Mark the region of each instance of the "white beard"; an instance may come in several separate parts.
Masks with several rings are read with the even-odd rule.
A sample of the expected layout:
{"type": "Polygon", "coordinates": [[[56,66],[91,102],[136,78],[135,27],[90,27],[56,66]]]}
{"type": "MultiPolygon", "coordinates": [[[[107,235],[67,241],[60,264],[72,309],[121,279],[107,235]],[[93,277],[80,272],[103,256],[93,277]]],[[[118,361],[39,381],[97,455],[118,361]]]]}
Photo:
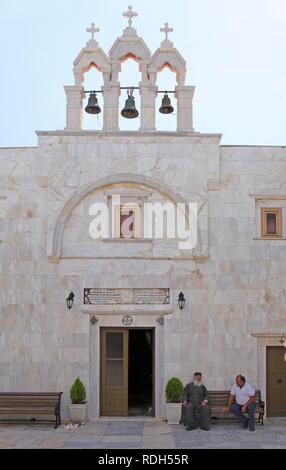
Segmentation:
{"type": "Polygon", "coordinates": [[[192,383],[194,383],[194,385],[199,387],[202,386],[202,382],[196,381],[196,380],[192,383]]]}

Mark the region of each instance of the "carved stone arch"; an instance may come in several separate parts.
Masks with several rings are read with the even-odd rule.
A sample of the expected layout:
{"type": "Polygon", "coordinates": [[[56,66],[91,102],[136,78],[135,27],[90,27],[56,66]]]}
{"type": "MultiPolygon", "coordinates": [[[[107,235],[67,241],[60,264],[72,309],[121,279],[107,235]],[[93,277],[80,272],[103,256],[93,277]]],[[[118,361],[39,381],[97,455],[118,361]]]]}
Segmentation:
{"type": "Polygon", "coordinates": [[[111,49],[109,53],[110,61],[112,65],[112,80],[117,82],[118,78],[118,74],[121,70],[121,64],[125,61],[130,58],[136,61],[139,65],[139,70],[142,74],[142,82],[147,82],[147,65],[149,61],[151,56],[151,52],[146,44],[143,39],[136,35],[132,36],[127,36],[123,35],[123,36],[117,39],[111,49]]]}
{"type": "Polygon", "coordinates": [[[143,39],[136,36],[127,39],[123,35],[123,37],[117,39],[109,52],[109,56],[111,61],[117,61],[122,62],[126,56],[130,54],[134,57],[137,58],[138,62],[148,60],[151,56],[151,52],[146,44],[143,39]]]}
{"type": "MultiPolygon", "coordinates": [[[[48,237],[48,252],[49,260],[52,262],[58,263],[61,257],[62,239],[66,223],[76,207],[77,207],[79,203],[92,193],[99,190],[103,190],[107,187],[114,185],[122,184],[126,183],[137,184],[142,187],[156,191],[174,203],[182,203],[189,207],[189,201],[186,201],[181,195],[170,190],[167,186],[156,180],[138,175],[134,174],[120,174],[118,175],[110,176],[90,183],[78,190],[65,205],[58,217],[53,228],[48,237]]],[[[192,193],[193,201],[197,201],[199,205],[198,210],[200,212],[206,204],[206,200],[204,195],[192,193]]],[[[198,240],[200,240],[200,227],[198,227],[198,240]]]]}
{"type": "Polygon", "coordinates": [[[151,78],[152,77],[151,81],[152,85],[156,85],[157,76],[166,66],[175,73],[177,78],[177,85],[184,85],[187,71],[186,66],[186,62],[179,52],[174,48],[169,49],[165,49],[159,48],[154,54],[150,60],[148,67],[148,71],[151,78]]]}
{"type": "Polygon", "coordinates": [[[75,82],[76,86],[82,86],[84,79],[84,74],[94,67],[103,74],[104,84],[107,85],[110,79],[111,71],[111,65],[108,58],[102,49],[98,48],[86,47],[81,52],[77,58],[74,63],[74,68],[75,82]]]}

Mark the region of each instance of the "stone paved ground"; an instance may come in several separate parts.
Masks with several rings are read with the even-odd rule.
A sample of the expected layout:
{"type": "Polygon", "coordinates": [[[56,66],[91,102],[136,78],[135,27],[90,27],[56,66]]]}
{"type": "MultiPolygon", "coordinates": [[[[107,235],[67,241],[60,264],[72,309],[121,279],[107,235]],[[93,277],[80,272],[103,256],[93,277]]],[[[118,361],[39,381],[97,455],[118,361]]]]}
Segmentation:
{"type": "Polygon", "coordinates": [[[63,426],[55,431],[51,425],[21,425],[17,424],[9,425],[0,424],[0,449],[26,449],[30,448],[51,449],[145,449],[197,449],[201,448],[206,449],[218,448],[241,449],[255,448],[266,449],[281,448],[286,449],[286,419],[272,419],[267,421],[264,428],[259,426],[254,434],[246,430],[242,430],[239,425],[215,425],[210,432],[198,431],[187,432],[183,426],[170,426],[164,422],[151,419],[144,420],[136,419],[110,421],[105,419],[89,422],[87,426],[74,430],[66,430],[63,426]]]}

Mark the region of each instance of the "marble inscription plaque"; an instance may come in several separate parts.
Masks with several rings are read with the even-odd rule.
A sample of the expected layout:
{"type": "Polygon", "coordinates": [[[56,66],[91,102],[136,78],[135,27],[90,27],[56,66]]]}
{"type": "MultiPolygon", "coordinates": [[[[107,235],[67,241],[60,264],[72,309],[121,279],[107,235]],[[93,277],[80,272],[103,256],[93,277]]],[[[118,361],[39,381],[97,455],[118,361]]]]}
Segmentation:
{"type": "Polygon", "coordinates": [[[97,289],[85,289],[84,296],[85,305],[156,305],[170,305],[170,289],[151,289],[141,288],[133,289],[97,289]]]}

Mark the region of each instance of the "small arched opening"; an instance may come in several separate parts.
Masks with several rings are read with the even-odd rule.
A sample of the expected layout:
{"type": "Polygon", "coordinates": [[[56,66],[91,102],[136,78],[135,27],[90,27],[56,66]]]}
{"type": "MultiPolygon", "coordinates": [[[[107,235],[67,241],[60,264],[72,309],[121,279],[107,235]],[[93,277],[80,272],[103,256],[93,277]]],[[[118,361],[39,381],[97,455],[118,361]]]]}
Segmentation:
{"type": "MultiPolygon", "coordinates": [[[[160,131],[164,130],[171,131],[175,131],[177,127],[177,100],[174,93],[167,93],[171,101],[171,104],[174,109],[173,114],[161,114],[159,111],[162,105],[162,101],[164,97],[164,93],[158,93],[156,101],[156,128],[160,131]]],[[[158,91],[175,91],[177,83],[176,78],[176,70],[174,70],[170,64],[166,63],[158,70],[157,81],[158,91]]]]}
{"type": "MultiPolygon", "coordinates": [[[[139,59],[131,53],[128,53],[125,57],[121,59],[121,71],[119,74],[119,81],[121,87],[139,87],[141,80],[141,73],[139,69],[139,59]]],[[[128,90],[121,90],[121,93],[119,103],[119,126],[120,130],[133,130],[135,131],[139,129],[140,125],[141,103],[141,99],[139,90],[134,90],[133,95],[135,99],[136,107],[139,113],[138,117],[134,119],[127,119],[121,116],[121,112],[124,108],[128,97],[128,90]]]]}
{"type": "MultiPolygon", "coordinates": [[[[100,91],[104,84],[103,80],[103,76],[99,68],[95,62],[91,62],[84,70],[84,89],[87,91],[100,91]]],[[[85,109],[88,103],[90,95],[88,94],[85,95],[85,99],[83,103],[84,110],[83,125],[84,130],[101,130],[103,127],[103,100],[102,93],[97,94],[98,103],[101,109],[101,113],[94,115],[86,113],[85,109]]]]}

